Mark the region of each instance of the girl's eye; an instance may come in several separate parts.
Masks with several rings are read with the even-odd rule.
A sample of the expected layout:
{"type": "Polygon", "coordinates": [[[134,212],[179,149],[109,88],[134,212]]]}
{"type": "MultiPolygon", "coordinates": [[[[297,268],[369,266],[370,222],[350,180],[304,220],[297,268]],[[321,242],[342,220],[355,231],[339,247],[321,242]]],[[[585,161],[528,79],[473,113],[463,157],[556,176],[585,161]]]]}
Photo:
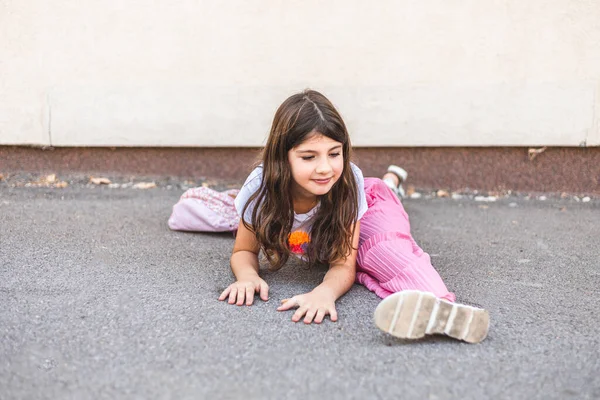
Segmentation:
{"type": "Polygon", "coordinates": [[[337,152],[339,153],[334,153],[330,154],[330,156],[335,158],[336,157],[340,156],[341,153],[337,152]]]}
{"type": "Polygon", "coordinates": [[[304,156],[300,158],[304,159],[302,160],[308,161],[313,159],[315,157],[313,156],[304,156]]]}

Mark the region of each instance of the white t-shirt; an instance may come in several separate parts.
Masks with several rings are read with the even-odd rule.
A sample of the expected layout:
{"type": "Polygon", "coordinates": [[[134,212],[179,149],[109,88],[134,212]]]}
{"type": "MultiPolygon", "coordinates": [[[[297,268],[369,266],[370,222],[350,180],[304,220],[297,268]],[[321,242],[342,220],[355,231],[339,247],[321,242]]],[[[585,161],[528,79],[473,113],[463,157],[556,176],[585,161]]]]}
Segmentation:
{"type": "MultiPolygon", "coordinates": [[[[294,220],[289,239],[290,248],[294,254],[304,259],[303,255],[307,245],[310,241],[310,233],[312,226],[314,216],[319,208],[319,203],[305,214],[298,214],[294,213],[294,220]]],[[[253,170],[246,180],[235,200],[235,206],[239,215],[248,223],[251,224],[253,205],[249,206],[246,211],[246,214],[242,216],[243,209],[251,195],[259,189],[262,179],[263,168],[262,165],[253,170]]],[[[353,172],[357,183],[358,199],[358,215],[357,220],[360,220],[368,208],[364,187],[364,177],[361,170],[354,164],[350,163],[353,172]]]]}

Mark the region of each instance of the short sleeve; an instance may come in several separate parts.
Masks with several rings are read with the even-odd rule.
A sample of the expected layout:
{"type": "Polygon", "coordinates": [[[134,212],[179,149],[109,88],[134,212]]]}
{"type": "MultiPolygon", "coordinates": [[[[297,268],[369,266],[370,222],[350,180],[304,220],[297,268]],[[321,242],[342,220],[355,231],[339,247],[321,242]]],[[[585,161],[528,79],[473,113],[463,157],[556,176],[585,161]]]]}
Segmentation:
{"type": "Polygon", "coordinates": [[[355,164],[351,163],[351,167],[353,171],[356,181],[357,185],[358,209],[358,215],[357,220],[361,219],[368,209],[368,206],[366,198],[364,183],[364,177],[362,171],[355,164]]]}
{"type": "Polygon", "coordinates": [[[239,216],[243,218],[243,220],[250,224],[252,223],[252,215],[255,204],[251,205],[246,209],[246,213],[242,216],[243,209],[251,196],[260,188],[262,177],[263,167],[259,166],[252,171],[246,180],[235,199],[234,204],[239,216]]]}

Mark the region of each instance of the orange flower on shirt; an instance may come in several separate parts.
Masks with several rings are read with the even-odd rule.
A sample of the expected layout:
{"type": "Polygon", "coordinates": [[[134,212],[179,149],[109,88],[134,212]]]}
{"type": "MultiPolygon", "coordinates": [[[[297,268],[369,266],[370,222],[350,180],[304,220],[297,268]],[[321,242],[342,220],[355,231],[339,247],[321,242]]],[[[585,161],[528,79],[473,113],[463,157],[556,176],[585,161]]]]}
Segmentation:
{"type": "Polygon", "coordinates": [[[309,243],[310,243],[310,237],[308,233],[304,231],[296,231],[289,234],[288,238],[288,242],[291,252],[295,254],[301,254],[301,255],[305,254],[309,243]]]}

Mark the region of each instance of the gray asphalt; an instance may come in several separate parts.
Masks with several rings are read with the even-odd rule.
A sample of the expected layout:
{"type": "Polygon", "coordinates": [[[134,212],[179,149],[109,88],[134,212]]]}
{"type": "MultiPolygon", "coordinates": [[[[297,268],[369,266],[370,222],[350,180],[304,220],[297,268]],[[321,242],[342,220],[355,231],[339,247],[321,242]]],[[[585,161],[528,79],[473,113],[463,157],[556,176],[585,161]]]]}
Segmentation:
{"type": "Polygon", "coordinates": [[[380,299],[357,284],[337,303],[339,321],[307,326],[290,322],[291,314],[274,311],[281,299],[311,290],[326,273],[321,269],[307,270],[295,261],[277,272],[263,274],[271,287],[270,301],[249,307],[230,306],[215,299],[232,280],[228,260],[234,240],[230,234],[196,234],[170,231],[165,223],[181,191],[160,188],[147,190],[71,187],[62,189],[0,187],[0,399],[192,399],[206,398],[229,399],[391,399],[600,399],[600,340],[597,334],[600,304],[600,201],[578,203],[572,200],[511,198],[484,204],[472,200],[426,199],[405,201],[415,236],[459,301],[487,307],[493,320],[488,338],[476,346],[438,336],[414,342],[391,338],[374,327],[371,316],[380,299]]]}

